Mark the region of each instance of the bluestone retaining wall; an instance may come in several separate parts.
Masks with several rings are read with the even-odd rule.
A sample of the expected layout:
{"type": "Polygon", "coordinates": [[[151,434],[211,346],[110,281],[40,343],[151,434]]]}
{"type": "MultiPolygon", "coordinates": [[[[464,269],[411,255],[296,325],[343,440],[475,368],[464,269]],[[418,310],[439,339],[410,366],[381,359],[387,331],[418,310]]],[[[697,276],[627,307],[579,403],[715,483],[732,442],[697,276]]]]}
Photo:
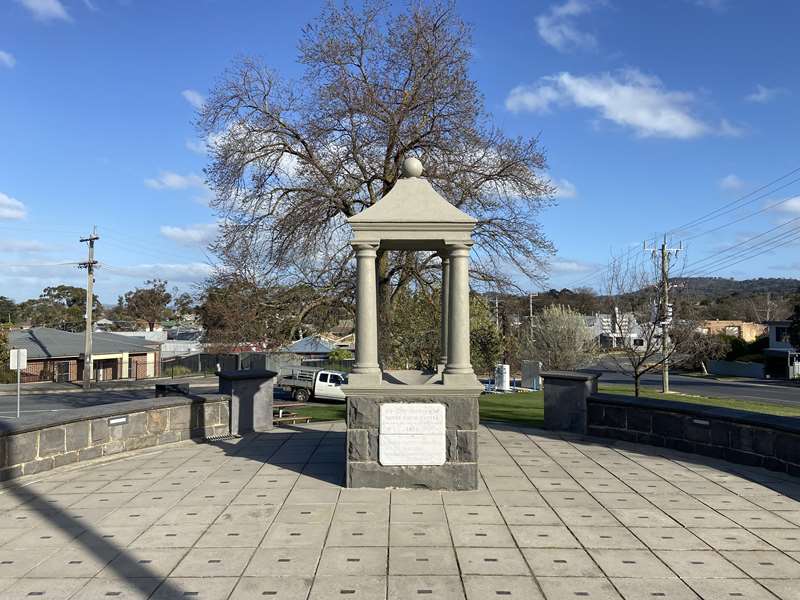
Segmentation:
{"type": "Polygon", "coordinates": [[[69,464],[138,449],[190,439],[204,438],[229,434],[230,398],[218,395],[209,396],[169,397],[129,401],[71,410],[61,414],[27,417],[16,420],[4,420],[0,425],[0,480],[6,480],[47,470],[69,464]]]}

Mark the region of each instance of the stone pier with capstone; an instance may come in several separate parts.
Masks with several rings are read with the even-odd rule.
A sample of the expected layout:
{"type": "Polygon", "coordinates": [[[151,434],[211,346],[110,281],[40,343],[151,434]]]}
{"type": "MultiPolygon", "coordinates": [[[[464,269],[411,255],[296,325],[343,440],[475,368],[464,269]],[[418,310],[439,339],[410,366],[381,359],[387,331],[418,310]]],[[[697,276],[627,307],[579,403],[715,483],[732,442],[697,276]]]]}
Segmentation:
{"type": "Polygon", "coordinates": [[[477,221],[442,198],[422,175],[420,160],[409,158],[403,163],[402,176],[389,193],[373,206],[349,219],[353,232],[352,244],[357,260],[356,331],[356,361],[344,390],[347,396],[347,487],[416,488],[440,490],[472,490],[478,487],[477,440],[478,418],[478,398],[483,389],[470,364],[469,309],[469,253],[473,242],[470,236],[477,221]],[[393,250],[436,252],[442,265],[440,355],[438,368],[430,371],[383,371],[378,353],[376,286],[376,261],[379,253],[393,250]]]}

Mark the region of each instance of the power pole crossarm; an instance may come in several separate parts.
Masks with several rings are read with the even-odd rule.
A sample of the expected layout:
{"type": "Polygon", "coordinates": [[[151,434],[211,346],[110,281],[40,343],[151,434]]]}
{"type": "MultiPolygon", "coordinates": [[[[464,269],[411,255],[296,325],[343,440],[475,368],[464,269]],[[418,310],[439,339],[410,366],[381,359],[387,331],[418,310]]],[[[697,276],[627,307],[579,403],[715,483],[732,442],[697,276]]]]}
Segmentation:
{"type": "Polygon", "coordinates": [[[85,340],[83,374],[83,387],[88,390],[91,385],[92,357],[92,337],[93,297],[94,269],[98,262],[94,258],[94,243],[100,238],[96,234],[96,227],[90,236],[80,239],[80,243],[88,243],[88,256],[87,261],[79,263],[78,267],[87,269],[86,313],[85,318],[85,340]]]}

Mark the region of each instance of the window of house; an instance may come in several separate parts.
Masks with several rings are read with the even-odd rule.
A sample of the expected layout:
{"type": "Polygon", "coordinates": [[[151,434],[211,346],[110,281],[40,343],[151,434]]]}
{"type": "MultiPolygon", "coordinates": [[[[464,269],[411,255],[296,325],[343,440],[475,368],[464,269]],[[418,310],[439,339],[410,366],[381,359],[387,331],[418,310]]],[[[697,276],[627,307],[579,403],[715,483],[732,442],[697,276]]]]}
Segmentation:
{"type": "Polygon", "coordinates": [[[784,326],[777,326],[775,329],[775,337],[776,341],[785,343],[789,343],[790,339],[789,338],[789,328],[784,326]]]}

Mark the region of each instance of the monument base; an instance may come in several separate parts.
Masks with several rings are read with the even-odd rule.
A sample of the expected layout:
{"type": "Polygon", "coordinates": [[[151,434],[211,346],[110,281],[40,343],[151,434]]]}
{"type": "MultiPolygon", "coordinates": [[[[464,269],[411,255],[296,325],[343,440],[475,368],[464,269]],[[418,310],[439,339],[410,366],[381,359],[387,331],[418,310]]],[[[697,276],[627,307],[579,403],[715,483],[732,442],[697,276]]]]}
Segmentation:
{"type": "Polygon", "coordinates": [[[478,486],[478,398],[482,391],[481,386],[405,385],[384,382],[380,385],[365,387],[350,384],[343,388],[347,396],[347,487],[390,488],[409,488],[439,490],[475,490],[478,486]]]}

